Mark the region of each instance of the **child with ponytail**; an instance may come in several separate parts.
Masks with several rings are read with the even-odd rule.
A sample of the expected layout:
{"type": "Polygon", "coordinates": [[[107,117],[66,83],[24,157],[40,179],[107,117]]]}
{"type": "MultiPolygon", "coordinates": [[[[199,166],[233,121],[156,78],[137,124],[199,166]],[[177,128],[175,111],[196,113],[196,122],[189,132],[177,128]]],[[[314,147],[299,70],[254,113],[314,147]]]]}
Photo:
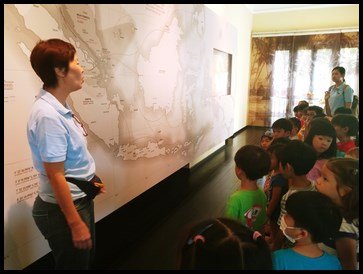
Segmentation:
{"type": "Polygon", "coordinates": [[[332,254],[336,254],[340,261],[344,270],[354,270],[359,269],[359,184],[359,161],[351,158],[335,158],[327,161],[327,163],[322,167],[321,177],[317,180],[316,185],[317,190],[322,193],[331,198],[334,203],[340,207],[342,213],[343,219],[338,235],[328,241],[324,241],[323,249],[332,254]]]}
{"type": "Polygon", "coordinates": [[[272,262],[271,253],[268,246],[263,237],[258,231],[254,231],[243,225],[240,221],[228,218],[220,217],[220,218],[204,220],[185,230],[185,236],[183,236],[178,249],[178,265],[180,270],[225,270],[229,269],[240,270],[272,270],[272,262]]]}

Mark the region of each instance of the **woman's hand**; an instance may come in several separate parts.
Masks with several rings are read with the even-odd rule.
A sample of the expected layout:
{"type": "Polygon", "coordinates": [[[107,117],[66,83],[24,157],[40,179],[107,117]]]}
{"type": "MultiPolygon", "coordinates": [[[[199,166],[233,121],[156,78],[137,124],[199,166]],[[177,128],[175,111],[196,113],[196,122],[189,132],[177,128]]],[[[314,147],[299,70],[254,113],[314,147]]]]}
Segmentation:
{"type": "Polygon", "coordinates": [[[106,193],[106,189],[104,184],[102,183],[94,183],[94,185],[100,188],[100,190],[97,195],[101,194],[102,193],[106,193]]]}
{"type": "Polygon", "coordinates": [[[90,232],[86,224],[82,221],[78,223],[70,226],[71,231],[72,235],[72,240],[75,247],[79,249],[91,249],[92,247],[92,241],[91,237],[90,232]]]}
{"type": "Polygon", "coordinates": [[[56,163],[43,162],[45,169],[53,190],[58,204],[62,211],[71,231],[73,243],[76,248],[83,249],[90,249],[92,246],[92,242],[90,232],[87,226],[79,215],[72,199],[70,190],[67,182],[64,175],[64,162],[54,162],[56,163]]]}

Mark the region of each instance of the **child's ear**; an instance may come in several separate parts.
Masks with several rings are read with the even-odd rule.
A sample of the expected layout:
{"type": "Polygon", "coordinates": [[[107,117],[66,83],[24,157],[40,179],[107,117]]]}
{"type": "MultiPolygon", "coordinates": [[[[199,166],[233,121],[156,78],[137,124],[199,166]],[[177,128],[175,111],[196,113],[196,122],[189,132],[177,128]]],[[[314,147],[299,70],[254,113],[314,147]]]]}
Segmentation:
{"type": "Polygon", "coordinates": [[[289,173],[293,172],[294,174],[294,170],[292,166],[288,163],[286,165],[286,169],[289,173]]]}
{"type": "Polygon", "coordinates": [[[340,186],[338,190],[339,195],[342,197],[343,197],[348,194],[352,191],[352,188],[348,187],[350,186],[343,185],[344,186],[340,186]]]}
{"type": "Polygon", "coordinates": [[[342,127],[342,131],[346,134],[348,133],[349,129],[349,127],[342,127]]]}
{"type": "Polygon", "coordinates": [[[304,229],[302,229],[300,235],[303,237],[301,238],[305,237],[308,237],[310,235],[308,231],[304,229]]]}
{"type": "Polygon", "coordinates": [[[279,171],[282,172],[286,172],[286,165],[284,168],[281,162],[279,162],[279,171]]]}
{"type": "Polygon", "coordinates": [[[235,170],[236,176],[240,179],[241,179],[243,171],[239,168],[240,167],[235,166],[235,170]]]}

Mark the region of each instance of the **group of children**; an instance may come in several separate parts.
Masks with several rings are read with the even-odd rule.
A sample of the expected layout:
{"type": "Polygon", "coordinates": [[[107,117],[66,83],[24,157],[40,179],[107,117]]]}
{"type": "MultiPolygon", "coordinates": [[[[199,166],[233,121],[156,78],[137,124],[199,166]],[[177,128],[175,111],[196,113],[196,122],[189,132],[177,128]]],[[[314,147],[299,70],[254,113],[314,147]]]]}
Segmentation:
{"type": "Polygon", "coordinates": [[[260,146],[246,145],[239,149],[235,155],[235,172],[240,182],[240,188],[230,196],[226,206],[226,217],[204,221],[194,226],[184,240],[180,255],[180,269],[265,269],[288,270],[326,270],[359,269],[359,156],[358,135],[359,127],[358,120],[354,115],[337,111],[333,117],[327,117],[319,106],[294,107],[296,117],[279,119],[272,124],[272,131],[268,131],[261,137],[260,146]]]}

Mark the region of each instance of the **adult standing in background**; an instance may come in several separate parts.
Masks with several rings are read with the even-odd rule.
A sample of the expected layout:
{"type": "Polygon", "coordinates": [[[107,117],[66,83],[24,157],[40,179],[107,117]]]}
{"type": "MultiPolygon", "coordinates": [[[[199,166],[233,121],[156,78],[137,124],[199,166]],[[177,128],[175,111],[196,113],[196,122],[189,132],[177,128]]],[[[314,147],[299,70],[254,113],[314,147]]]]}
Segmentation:
{"type": "Polygon", "coordinates": [[[31,53],[30,61],[33,68],[44,84],[33,105],[27,127],[27,135],[32,154],[34,166],[40,173],[39,191],[34,203],[32,212],[36,225],[47,240],[54,256],[56,269],[89,269],[94,255],[95,232],[94,209],[93,197],[97,194],[105,191],[100,184],[92,196],[75,183],[80,181],[89,187],[96,188],[94,178],[100,179],[95,174],[95,163],[87,148],[86,136],[88,135],[86,130],[78,118],[73,113],[66,101],[69,94],[82,88],[84,80],[82,68],[79,64],[74,45],[59,39],[50,39],[38,42],[31,53]]]}
{"type": "Polygon", "coordinates": [[[326,114],[331,117],[334,113],[337,108],[341,107],[352,108],[353,96],[354,91],[350,86],[345,83],[345,71],[344,67],[336,66],[332,71],[332,81],[336,84],[329,87],[328,91],[325,92],[325,102],[326,114]]]}

